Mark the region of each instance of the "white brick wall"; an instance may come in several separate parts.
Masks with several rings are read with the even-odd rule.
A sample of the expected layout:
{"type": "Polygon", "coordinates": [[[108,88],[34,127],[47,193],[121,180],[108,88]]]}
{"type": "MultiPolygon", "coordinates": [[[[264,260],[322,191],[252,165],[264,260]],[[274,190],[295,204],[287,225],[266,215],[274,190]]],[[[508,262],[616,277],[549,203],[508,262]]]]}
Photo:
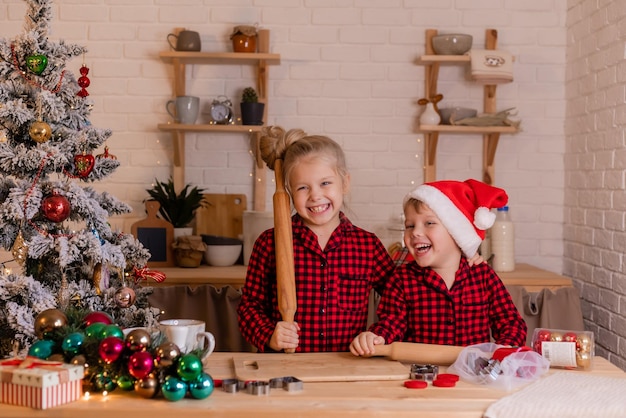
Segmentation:
{"type": "Polygon", "coordinates": [[[598,2],[586,0],[569,0],[567,13],[567,77],[565,85],[567,98],[566,117],[566,140],[565,179],[567,185],[564,202],[565,214],[564,243],[564,272],[575,279],[576,285],[581,289],[586,327],[594,332],[599,343],[595,352],[626,370],[626,277],[624,273],[624,254],[626,250],[625,188],[626,156],[624,149],[624,129],[626,125],[626,35],[623,30],[626,23],[626,2],[598,2]]]}
{"type": "MultiPolygon", "coordinates": [[[[110,179],[95,186],[108,190],[135,207],[134,215],[114,221],[128,227],[144,215],[143,200],[154,178],[166,179],[173,161],[171,136],[155,127],[169,120],[164,104],[172,95],[172,67],[158,59],[159,52],[168,49],[166,35],[178,26],[201,32],[203,51],[230,51],[229,36],[234,25],[256,23],[271,31],[271,51],[281,54],[281,65],[269,67],[269,123],[331,136],[344,146],[353,178],[350,216],[354,222],[377,233],[387,244],[396,239],[386,228],[399,215],[402,196],[423,180],[423,144],[415,123],[422,108],[415,102],[424,95],[424,68],[414,62],[424,50],[424,32],[428,28],[473,34],[475,47],[484,46],[485,27],[499,29],[499,47],[515,54],[515,82],[498,87],[499,109],[515,106],[522,121],[522,133],[501,136],[496,157],[495,183],[509,192],[512,215],[517,227],[516,254],[518,262],[527,262],[558,272],[562,270],[565,130],[565,72],[566,50],[565,6],[563,2],[459,0],[452,2],[417,0],[190,0],[56,1],[52,37],[88,46],[85,62],[90,68],[90,98],[95,102],[92,124],[115,131],[108,144],[124,165],[110,179]]],[[[252,206],[251,158],[246,134],[200,134],[187,136],[187,180],[214,193],[246,193],[252,206]]],[[[437,178],[481,178],[482,139],[477,136],[440,136],[437,178]]],[[[251,83],[251,69],[229,66],[197,66],[189,70],[188,93],[200,96],[204,106],[221,93],[237,101],[240,90],[251,83]]],[[[445,102],[482,108],[482,89],[464,80],[462,68],[443,66],[439,85],[445,102]]],[[[21,31],[25,6],[21,0],[6,0],[0,7],[0,36],[13,37],[21,31]]],[[[572,108],[581,110],[604,101],[588,86],[597,77],[571,65],[569,76],[580,75],[579,92],[590,96],[588,102],[568,93],[572,108]]],[[[605,86],[607,101],[618,102],[620,90],[609,88],[619,72],[616,66],[612,72],[598,69],[598,82],[605,86]]],[[[617,37],[614,32],[597,29],[614,64],[624,50],[608,46],[617,37]]],[[[580,49],[594,48],[598,45],[582,37],[580,49]]],[[[266,195],[269,209],[274,187],[270,180],[266,195]]],[[[70,63],[70,69],[78,74],[82,59],[70,63]]],[[[598,112],[599,122],[607,119],[606,112],[598,112]]],[[[581,16],[594,11],[588,7],[578,12],[581,16]]],[[[624,119],[626,110],[615,115],[624,119]]],[[[605,140],[617,141],[614,134],[605,140]]],[[[584,119],[575,124],[594,122],[584,119]]]]}

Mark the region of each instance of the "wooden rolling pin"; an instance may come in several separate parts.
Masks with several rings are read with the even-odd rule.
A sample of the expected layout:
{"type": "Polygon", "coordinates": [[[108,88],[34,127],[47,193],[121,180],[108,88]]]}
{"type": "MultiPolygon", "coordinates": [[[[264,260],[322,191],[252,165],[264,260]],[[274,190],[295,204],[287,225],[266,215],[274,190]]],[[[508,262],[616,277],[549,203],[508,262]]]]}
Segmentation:
{"type": "Polygon", "coordinates": [[[394,342],[387,345],[375,345],[375,356],[386,356],[394,360],[410,362],[422,364],[430,364],[448,366],[455,362],[458,356],[464,347],[457,346],[430,344],[402,342],[394,342]]]}
{"type": "MultiPolygon", "coordinates": [[[[283,320],[287,322],[294,322],[294,318],[297,307],[296,291],[295,286],[295,276],[291,219],[290,208],[290,198],[284,187],[284,179],[282,169],[282,160],[276,159],[274,165],[276,188],[273,198],[274,222],[276,266],[277,282],[277,294],[279,311],[283,320]]],[[[290,353],[296,352],[292,349],[284,351],[290,353]]]]}

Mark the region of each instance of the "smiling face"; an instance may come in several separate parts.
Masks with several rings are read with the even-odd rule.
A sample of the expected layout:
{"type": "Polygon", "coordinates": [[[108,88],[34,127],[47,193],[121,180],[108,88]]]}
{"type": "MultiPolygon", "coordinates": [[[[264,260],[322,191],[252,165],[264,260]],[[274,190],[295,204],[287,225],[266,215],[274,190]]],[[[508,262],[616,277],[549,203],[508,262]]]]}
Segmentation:
{"type": "Polygon", "coordinates": [[[338,173],[334,159],[320,155],[311,155],[299,159],[290,172],[289,181],[289,187],[295,209],[302,218],[305,224],[318,235],[330,234],[339,224],[339,213],[343,205],[343,198],[347,191],[349,184],[349,177],[342,178],[338,173]]]}
{"type": "Polygon", "coordinates": [[[425,203],[414,200],[410,200],[405,206],[405,224],[404,241],[409,251],[419,266],[424,267],[430,267],[435,270],[447,268],[457,268],[461,257],[461,251],[455,241],[434,212],[425,203]]]}

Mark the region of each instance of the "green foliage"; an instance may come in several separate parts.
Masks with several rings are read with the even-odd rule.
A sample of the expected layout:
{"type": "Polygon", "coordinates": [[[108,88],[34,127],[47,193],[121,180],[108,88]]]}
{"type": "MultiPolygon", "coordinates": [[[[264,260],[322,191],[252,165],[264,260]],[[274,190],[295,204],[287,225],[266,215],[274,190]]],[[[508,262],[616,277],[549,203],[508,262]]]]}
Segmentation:
{"type": "Polygon", "coordinates": [[[172,178],[170,178],[167,183],[156,180],[153,188],[145,190],[149,193],[151,198],[159,202],[160,204],[159,214],[176,228],[180,228],[185,227],[191,223],[198,208],[204,207],[207,203],[203,195],[204,189],[199,189],[197,186],[190,189],[191,185],[187,184],[177,195],[172,178]]]}
{"type": "Polygon", "coordinates": [[[257,93],[255,89],[251,87],[248,87],[243,90],[242,97],[242,102],[245,103],[257,103],[258,101],[258,97],[257,93]]]}

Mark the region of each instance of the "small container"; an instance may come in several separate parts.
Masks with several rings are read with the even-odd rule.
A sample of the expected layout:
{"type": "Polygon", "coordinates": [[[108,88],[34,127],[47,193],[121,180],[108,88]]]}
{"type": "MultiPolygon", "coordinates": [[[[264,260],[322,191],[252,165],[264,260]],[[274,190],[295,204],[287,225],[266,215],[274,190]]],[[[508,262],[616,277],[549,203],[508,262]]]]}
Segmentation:
{"type": "Polygon", "coordinates": [[[510,272],[515,270],[515,246],[514,225],[509,214],[508,205],[497,209],[496,219],[491,229],[491,251],[493,255],[493,268],[495,272],[510,272]]]}
{"type": "Polygon", "coordinates": [[[594,334],[590,331],[580,331],[540,328],[536,328],[533,333],[532,341],[531,345],[533,350],[537,352],[550,361],[550,367],[554,367],[570,369],[580,369],[589,370],[592,366],[592,360],[595,354],[595,347],[594,334]]]}

